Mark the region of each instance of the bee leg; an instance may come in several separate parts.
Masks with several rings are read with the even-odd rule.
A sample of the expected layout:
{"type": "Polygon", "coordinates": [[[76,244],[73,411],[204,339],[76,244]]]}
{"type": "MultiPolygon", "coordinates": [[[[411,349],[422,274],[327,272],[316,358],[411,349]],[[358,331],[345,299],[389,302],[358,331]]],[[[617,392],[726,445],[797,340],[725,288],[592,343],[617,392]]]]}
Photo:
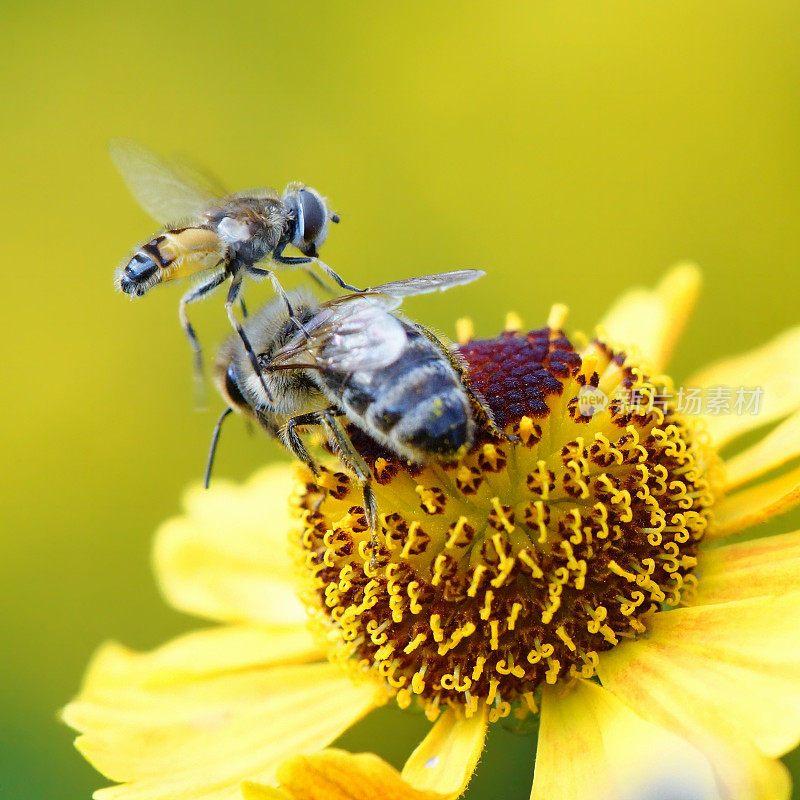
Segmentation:
{"type": "Polygon", "coordinates": [[[378,544],[376,536],[377,514],[377,502],[370,481],[364,481],[362,485],[365,513],[371,534],[371,543],[373,547],[373,552],[371,560],[373,566],[377,556],[378,544]]]}
{"type": "Polygon", "coordinates": [[[243,318],[248,318],[248,313],[244,298],[243,296],[240,296],[239,301],[240,307],[242,314],[243,318]]]}
{"type": "Polygon", "coordinates": [[[261,367],[248,338],[241,324],[234,313],[234,305],[240,296],[242,281],[242,274],[234,275],[226,300],[225,306],[228,317],[231,324],[238,334],[241,340],[250,362],[269,401],[274,399],[264,379],[261,367]]]}
{"type": "Polygon", "coordinates": [[[492,436],[510,441],[516,441],[517,437],[506,433],[497,426],[491,409],[481,394],[470,385],[464,365],[448,347],[430,330],[420,325],[415,325],[416,330],[437,347],[447,359],[460,378],[461,383],[471,403],[479,415],[481,423],[492,436]]]}
{"type": "Polygon", "coordinates": [[[193,368],[195,387],[196,405],[201,407],[204,394],[202,349],[195,331],[188,318],[187,306],[201,299],[211,292],[224,282],[228,275],[227,271],[223,270],[212,277],[207,281],[193,288],[182,297],[179,303],[179,318],[194,354],[194,361],[193,368]]]}
{"type": "Polygon", "coordinates": [[[379,546],[377,538],[377,505],[374,493],[371,486],[372,480],[372,474],[370,468],[356,450],[342,425],[336,417],[336,409],[329,409],[317,413],[321,419],[330,443],[334,448],[344,464],[351,470],[361,485],[363,494],[365,515],[370,532],[370,542],[372,549],[371,565],[374,566],[377,557],[379,546]]]}
{"type": "Polygon", "coordinates": [[[321,425],[322,423],[317,413],[313,412],[307,414],[299,415],[288,420],[280,434],[284,444],[290,452],[307,466],[315,476],[319,475],[318,467],[310,455],[298,432],[296,430],[297,426],[316,425],[321,425]]]}
{"type": "Polygon", "coordinates": [[[460,375],[462,384],[470,400],[480,415],[482,424],[491,435],[497,438],[506,440],[510,442],[518,442],[518,437],[503,430],[495,423],[493,413],[481,393],[471,387],[463,370],[460,375]]]}

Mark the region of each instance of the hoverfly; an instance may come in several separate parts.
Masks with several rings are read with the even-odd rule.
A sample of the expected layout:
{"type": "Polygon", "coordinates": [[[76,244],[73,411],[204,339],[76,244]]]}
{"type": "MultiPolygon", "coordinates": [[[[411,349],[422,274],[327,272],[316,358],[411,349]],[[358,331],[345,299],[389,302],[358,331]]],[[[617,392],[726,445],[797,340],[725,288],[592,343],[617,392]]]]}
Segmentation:
{"type": "Polygon", "coordinates": [[[316,473],[317,467],[298,433],[298,428],[320,425],[332,449],[362,485],[365,514],[373,531],[376,511],[371,471],[352,443],[342,421],[352,423],[385,448],[412,463],[425,463],[433,458],[452,459],[474,442],[476,416],[495,435],[504,436],[494,425],[489,407],[468,384],[462,363],[430,330],[395,313],[404,297],[443,290],[479,279],[486,273],[479,270],[461,270],[388,283],[320,303],[307,289],[292,293],[292,306],[304,332],[298,332],[283,304],[275,300],[247,321],[247,334],[258,355],[260,370],[269,390],[264,392],[239,339],[232,337],[222,348],[215,369],[215,380],[228,405],[215,426],[205,478],[207,487],[222,421],[234,410],[256,420],[259,425],[316,473]]]}
{"type": "Polygon", "coordinates": [[[195,355],[195,377],[200,380],[202,373],[202,353],[198,338],[188,318],[187,306],[207,296],[224,283],[230,282],[225,305],[230,323],[239,335],[252,366],[258,375],[257,361],[243,329],[234,311],[234,304],[241,299],[243,279],[247,277],[257,280],[268,278],[286,305],[289,316],[294,316],[290,301],[270,266],[303,267],[318,281],[308,265],[315,263],[344,290],[358,291],[318,258],[318,249],[326,239],[330,222],[338,223],[339,217],[329,209],[324,198],[315,190],[301,183],[290,183],[281,195],[270,189],[254,189],[227,194],[207,177],[178,162],[170,162],[139,143],[125,139],[115,139],[110,146],[111,156],[130,191],[145,210],[166,228],[136,248],[118,270],[116,282],[119,289],[133,298],[142,296],[157,284],[188,276],[204,275],[203,281],[182,295],[179,306],[179,318],[195,355]],[[285,256],[284,251],[290,244],[303,253],[302,257],[285,256]]]}

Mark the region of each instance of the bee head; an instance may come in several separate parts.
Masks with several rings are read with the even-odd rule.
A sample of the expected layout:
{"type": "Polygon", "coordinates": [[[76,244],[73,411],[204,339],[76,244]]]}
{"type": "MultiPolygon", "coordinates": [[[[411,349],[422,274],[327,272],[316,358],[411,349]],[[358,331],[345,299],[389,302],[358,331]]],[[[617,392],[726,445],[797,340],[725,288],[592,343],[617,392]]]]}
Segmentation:
{"type": "Polygon", "coordinates": [[[326,201],[318,192],[307,186],[300,184],[290,184],[283,196],[283,200],[294,212],[296,223],[294,234],[291,243],[307,256],[315,257],[319,249],[326,239],[329,221],[338,223],[339,217],[328,208],[326,201]]]}
{"type": "Polygon", "coordinates": [[[265,393],[261,381],[249,361],[238,337],[231,337],[221,350],[215,366],[214,381],[222,397],[230,409],[264,426],[266,413],[267,417],[274,402],[279,399],[278,394],[284,381],[269,374],[262,375],[264,380],[269,389],[269,394],[265,393]]]}
{"type": "Polygon", "coordinates": [[[242,379],[235,365],[230,348],[225,349],[229,352],[222,351],[215,367],[215,382],[220,393],[231,409],[246,415],[252,414],[252,409],[242,391],[241,384],[242,379]]]}

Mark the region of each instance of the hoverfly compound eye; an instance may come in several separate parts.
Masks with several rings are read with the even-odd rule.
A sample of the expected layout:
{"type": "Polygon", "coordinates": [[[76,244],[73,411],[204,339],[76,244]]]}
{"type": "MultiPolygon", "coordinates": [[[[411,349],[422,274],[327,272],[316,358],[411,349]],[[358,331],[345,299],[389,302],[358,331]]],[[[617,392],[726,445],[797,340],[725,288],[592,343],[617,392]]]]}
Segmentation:
{"type": "Polygon", "coordinates": [[[328,210],[324,200],[317,192],[309,188],[302,188],[296,192],[296,206],[298,214],[298,224],[296,240],[294,244],[305,253],[314,253],[324,242],[327,236],[328,222],[328,210]]]}

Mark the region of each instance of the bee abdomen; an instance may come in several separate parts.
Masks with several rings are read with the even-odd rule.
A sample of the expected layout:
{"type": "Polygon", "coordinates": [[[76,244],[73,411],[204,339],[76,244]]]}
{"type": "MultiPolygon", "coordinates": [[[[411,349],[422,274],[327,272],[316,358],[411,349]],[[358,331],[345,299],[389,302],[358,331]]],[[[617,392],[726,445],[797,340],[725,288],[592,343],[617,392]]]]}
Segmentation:
{"type": "Polygon", "coordinates": [[[460,447],[473,443],[474,425],[468,402],[461,391],[451,389],[450,391],[430,398],[420,403],[397,425],[394,435],[399,443],[408,448],[430,455],[446,455],[455,453],[460,447]]]}
{"type": "Polygon", "coordinates": [[[370,387],[371,391],[367,392],[364,387],[358,386],[358,393],[353,399],[347,398],[352,408],[365,417],[367,421],[382,433],[388,434],[403,417],[422,399],[445,388],[448,383],[439,372],[436,364],[425,362],[421,364],[407,358],[402,358],[383,372],[379,387],[370,387]]]}
{"type": "Polygon", "coordinates": [[[406,369],[400,369],[397,377],[388,384],[391,388],[368,408],[366,416],[368,422],[383,434],[416,451],[432,454],[452,453],[471,439],[473,428],[469,403],[457,378],[446,365],[438,361],[429,361],[406,369]]]}

